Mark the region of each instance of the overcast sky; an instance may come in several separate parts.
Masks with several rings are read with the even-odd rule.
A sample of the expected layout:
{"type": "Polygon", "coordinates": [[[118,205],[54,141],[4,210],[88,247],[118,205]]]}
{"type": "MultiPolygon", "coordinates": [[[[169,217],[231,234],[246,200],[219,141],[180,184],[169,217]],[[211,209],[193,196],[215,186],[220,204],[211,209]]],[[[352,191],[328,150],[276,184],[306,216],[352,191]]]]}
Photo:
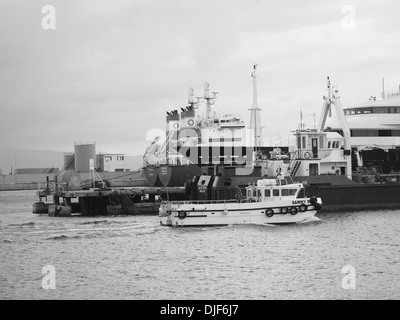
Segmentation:
{"type": "Polygon", "coordinates": [[[301,108],[306,123],[313,125],[313,112],[319,115],[328,75],[339,88],[344,105],[365,102],[371,95],[380,96],[382,76],[387,90],[398,90],[400,82],[400,2],[395,0],[326,1],[318,0],[277,1],[255,0],[84,0],[77,1],[1,0],[0,6],[0,146],[33,149],[49,149],[72,152],[76,141],[97,141],[97,151],[141,155],[149,143],[145,137],[154,129],[165,129],[165,111],[186,106],[188,87],[193,87],[197,96],[202,94],[204,82],[209,82],[212,91],[220,92],[214,109],[221,114],[225,111],[240,114],[248,121],[252,97],[251,87],[243,91],[251,82],[252,62],[258,63],[258,88],[265,142],[274,137],[288,137],[289,131],[297,128],[301,108]],[[56,14],[55,29],[45,30],[42,23],[49,16],[41,10],[46,5],[53,5],[56,14]]]}

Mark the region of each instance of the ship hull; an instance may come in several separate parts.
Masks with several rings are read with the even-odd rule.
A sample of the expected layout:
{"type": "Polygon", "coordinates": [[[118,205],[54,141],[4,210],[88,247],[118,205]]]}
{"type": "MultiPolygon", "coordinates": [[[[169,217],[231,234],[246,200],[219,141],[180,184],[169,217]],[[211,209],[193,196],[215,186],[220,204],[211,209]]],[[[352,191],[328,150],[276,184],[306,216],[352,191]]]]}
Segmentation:
{"type": "Polygon", "coordinates": [[[286,224],[303,222],[313,217],[317,211],[316,205],[320,207],[321,199],[318,199],[318,204],[314,205],[310,203],[310,199],[297,199],[295,200],[269,201],[267,202],[234,202],[226,201],[218,202],[212,201],[188,202],[184,201],[178,202],[165,202],[161,204],[160,211],[160,223],[163,226],[180,227],[196,227],[219,226],[242,224],[286,224]]]}
{"type": "Polygon", "coordinates": [[[319,185],[305,187],[306,195],[314,195],[323,199],[324,205],[323,210],[326,211],[351,210],[364,210],[387,209],[393,209],[400,208],[400,184],[373,185],[363,184],[359,184],[355,185],[339,185],[333,186],[319,185]]]}
{"type": "Polygon", "coordinates": [[[160,165],[158,175],[162,185],[166,187],[173,187],[184,186],[187,181],[194,179],[192,178],[201,174],[201,170],[199,166],[192,164],[190,165],[160,165]]]}
{"type": "Polygon", "coordinates": [[[143,170],[144,175],[150,187],[161,187],[162,185],[159,175],[159,167],[144,167],[143,170]]]}
{"type": "MultiPolygon", "coordinates": [[[[322,175],[320,176],[306,176],[293,178],[295,181],[303,183],[307,197],[315,196],[322,199],[324,205],[322,211],[358,210],[395,209],[400,209],[400,183],[388,183],[384,184],[370,183],[358,183],[351,180],[345,176],[337,175],[322,175]]],[[[247,185],[255,183],[259,179],[266,177],[239,176],[229,176],[225,177],[216,177],[210,193],[213,200],[223,200],[234,199],[236,195],[235,187],[239,187],[243,191],[247,185]],[[229,182],[229,187],[224,187],[229,182]]]]}
{"type": "Polygon", "coordinates": [[[338,175],[322,175],[320,176],[312,176],[294,177],[295,180],[304,184],[306,195],[311,195],[321,197],[324,203],[323,211],[351,210],[386,209],[400,208],[400,183],[358,183],[344,176],[338,175]]]}

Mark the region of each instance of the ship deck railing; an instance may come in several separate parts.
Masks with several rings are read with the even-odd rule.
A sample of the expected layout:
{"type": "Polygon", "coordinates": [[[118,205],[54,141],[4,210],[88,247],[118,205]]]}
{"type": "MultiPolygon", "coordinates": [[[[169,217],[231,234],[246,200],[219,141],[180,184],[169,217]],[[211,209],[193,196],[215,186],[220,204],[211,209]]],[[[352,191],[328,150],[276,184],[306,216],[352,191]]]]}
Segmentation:
{"type": "Polygon", "coordinates": [[[179,205],[186,204],[217,204],[232,203],[236,203],[243,202],[233,199],[229,200],[198,200],[190,201],[192,200],[173,201],[163,201],[164,204],[181,204],[179,205]]]}

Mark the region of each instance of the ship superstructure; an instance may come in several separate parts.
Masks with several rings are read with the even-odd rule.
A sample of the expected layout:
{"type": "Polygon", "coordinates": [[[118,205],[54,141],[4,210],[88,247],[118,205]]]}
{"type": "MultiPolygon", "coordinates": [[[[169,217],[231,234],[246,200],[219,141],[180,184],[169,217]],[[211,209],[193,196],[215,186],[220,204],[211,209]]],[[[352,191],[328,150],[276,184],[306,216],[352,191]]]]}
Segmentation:
{"type": "MultiPolygon", "coordinates": [[[[370,97],[369,101],[360,104],[344,107],[344,114],[348,124],[351,136],[350,141],[352,149],[353,161],[353,171],[361,170],[365,173],[387,173],[400,171],[400,87],[398,92],[386,93],[382,92],[382,99],[378,100],[374,97],[370,97]]],[[[325,130],[341,132],[341,128],[338,124],[337,114],[326,120],[325,130]]]]}
{"type": "Polygon", "coordinates": [[[219,115],[213,107],[217,98],[217,92],[211,92],[209,84],[205,83],[203,96],[194,98],[193,88],[189,88],[188,99],[188,106],[167,112],[166,121],[166,137],[157,137],[148,148],[144,156],[144,172],[151,184],[169,186],[181,185],[192,177],[202,172],[207,173],[213,170],[219,165],[225,167],[229,166],[238,167],[251,166],[255,158],[255,150],[261,148],[260,110],[257,103],[256,74],[256,64],[252,74],[253,82],[253,106],[250,110],[251,116],[250,128],[247,128],[241,116],[227,113],[219,115]],[[156,174],[161,180],[157,182],[156,174]]]}

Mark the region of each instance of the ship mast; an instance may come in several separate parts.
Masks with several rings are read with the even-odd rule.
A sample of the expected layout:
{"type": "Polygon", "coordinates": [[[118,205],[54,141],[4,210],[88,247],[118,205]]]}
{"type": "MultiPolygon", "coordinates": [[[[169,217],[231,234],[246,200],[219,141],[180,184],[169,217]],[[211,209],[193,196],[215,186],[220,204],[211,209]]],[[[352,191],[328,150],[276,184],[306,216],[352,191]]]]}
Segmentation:
{"type": "Polygon", "coordinates": [[[194,106],[195,102],[194,104],[194,92],[193,88],[189,88],[188,95],[188,102],[190,106],[194,106]]]}
{"type": "Polygon", "coordinates": [[[204,91],[204,95],[203,97],[206,102],[206,114],[205,116],[207,120],[209,120],[211,115],[211,105],[213,105],[216,98],[216,96],[218,92],[212,92],[212,96],[210,96],[210,94],[209,83],[207,82],[206,81],[204,91]]]}
{"type": "Polygon", "coordinates": [[[254,136],[254,145],[255,149],[261,145],[261,133],[260,116],[260,112],[261,110],[258,105],[257,83],[257,79],[256,72],[257,64],[253,64],[253,71],[251,76],[253,79],[253,103],[252,108],[248,109],[251,111],[250,120],[250,129],[253,130],[254,136]]]}

